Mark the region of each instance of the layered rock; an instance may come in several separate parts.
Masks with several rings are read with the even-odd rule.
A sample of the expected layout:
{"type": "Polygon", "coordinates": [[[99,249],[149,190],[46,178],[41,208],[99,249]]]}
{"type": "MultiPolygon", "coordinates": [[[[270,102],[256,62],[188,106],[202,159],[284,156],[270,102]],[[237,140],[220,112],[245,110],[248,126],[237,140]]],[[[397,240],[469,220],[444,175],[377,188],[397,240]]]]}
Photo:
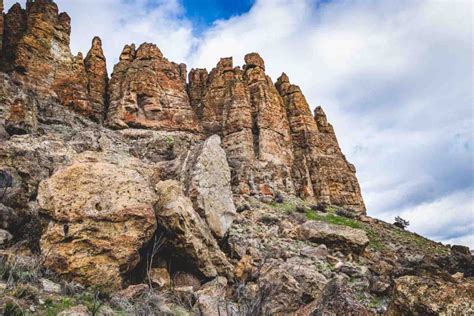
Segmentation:
{"type": "MultiPolygon", "coordinates": [[[[4,46],[2,52],[2,69],[12,74],[16,79],[25,83],[30,88],[44,95],[54,94],[58,97],[62,104],[88,117],[97,121],[104,115],[105,95],[98,101],[99,96],[95,95],[91,98],[88,91],[89,81],[82,55],[73,56],[69,48],[71,27],[70,17],[65,13],[59,13],[57,5],[52,0],[40,0],[36,1],[28,1],[25,10],[19,4],[15,4],[5,16],[4,29],[4,46]],[[94,102],[100,102],[100,109],[94,102]]],[[[94,86],[93,91],[103,89],[97,80],[90,84],[94,86]]],[[[88,77],[93,79],[92,74],[88,77]]]]}
{"type": "Polygon", "coordinates": [[[321,107],[317,107],[313,116],[306,100],[299,87],[290,83],[288,76],[284,73],[277,81],[276,86],[284,100],[287,110],[292,136],[295,161],[293,165],[293,176],[298,196],[305,198],[312,198],[318,201],[350,208],[361,213],[365,213],[365,207],[358,182],[355,173],[355,167],[347,161],[339,146],[332,125],[328,123],[326,116],[321,107]]]}
{"type": "Polygon", "coordinates": [[[201,132],[201,127],[194,112],[191,107],[186,89],[186,66],[182,64],[178,65],[167,60],[156,45],[144,43],[136,50],[134,45],[125,47],[120,57],[120,61],[114,68],[109,87],[109,96],[110,102],[107,121],[108,125],[114,128],[146,128],[170,131],[186,131],[196,133],[201,132]]]}
{"type": "Polygon", "coordinates": [[[86,285],[106,286],[113,290],[121,288],[124,276],[138,264],[140,258],[138,250],[153,236],[156,228],[154,209],[155,195],[146,178],[141,175],[141,170],[134,169],[135,162],[131,159],[125,160],[111,157],[105,159],[94,154],[88,154],[68,167],[60,169],[47,180],[41,183],[38,192],[38,203],[42,213],[48,216],[50,221],[40,243],[42,251],[45,255],[45,267],[61,275],[86,285]]]}

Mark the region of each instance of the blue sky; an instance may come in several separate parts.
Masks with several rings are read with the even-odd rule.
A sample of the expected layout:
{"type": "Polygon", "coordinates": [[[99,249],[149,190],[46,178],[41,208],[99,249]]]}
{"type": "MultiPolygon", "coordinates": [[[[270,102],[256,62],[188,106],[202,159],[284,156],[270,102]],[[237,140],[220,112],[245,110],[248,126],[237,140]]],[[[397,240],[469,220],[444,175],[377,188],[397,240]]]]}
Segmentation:
{"type": "MultiPolygon", "coordinates": [[[[322,105],[335,128],[341,146],[348,159],[355,164],[369,215],[390,221],[398,214],[411,222],[409,229],[444,243],[464,244],[474,248],[474,176],[473,37],[472,1],[464,0],[443,1],[429,0],[337,0],[327,1],[307,0],[203,1],[181,0],[56,0],[61,9],[72,16],[72,50],[86,52],[94,35],[102,38],[110,72],[125,43],[155,42],[169,60],[186,63],[189,67],[213,68],[221,57],[234,56],[234,65],[242,65],[245,53],[257,51],[265,58],[267,73],[275,80],[284,70],[295,84],[300,85],[312,107],[322,105]]],[[[9,7],[14,1],[5,0],[5,6],[9,7]]]]}
{"type": "Polygon", "coordinates": [[[254,0],[183,0],[182,4],[184,8],[184,15],[191,20],[195,28],[197,27],[200,31],[204,31],[207,27],[211,26],[214,21],[218,20],[227,19],[248,12],[254,3],[254,0]]]}

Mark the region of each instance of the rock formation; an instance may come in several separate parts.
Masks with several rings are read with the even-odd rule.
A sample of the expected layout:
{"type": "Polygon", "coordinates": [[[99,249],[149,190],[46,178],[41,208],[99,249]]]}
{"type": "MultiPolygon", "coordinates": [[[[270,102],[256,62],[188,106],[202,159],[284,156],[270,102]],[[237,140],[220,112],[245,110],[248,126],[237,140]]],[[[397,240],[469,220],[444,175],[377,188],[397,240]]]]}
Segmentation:
{"type": "Polygon", "coordinates": [[[185,131],[199,133],[201,128],[196,116],[190,105],[188,96],[186,92],[186,65],[171,63],[164,57],[159,48],[152,44],[144,43],[137,50],[133,45],[125,47],[120,57],[120,61],[114,68],[109,88],[109,98],[110,102],[108,114],[108,125],[114,128],[146,128],[170,131],[185,131]]]}
{"type": "Polygon", "coordinates": [[[22,9],[19,4],[15,4],[5,16],[2,58],[2,69],[42,94],[54,94],[58,97],[62,104],[96,121],[100,121],[104,115],[105,93],[99,91],[104,89],[103,85],[105,66],[105,59],[101,53],[100,41],[95,40],[85,67],[82,55],[73,56],[69,48],[71,27],[70,17],[65,13],[59,13],[57,5],[51,0],[27,1],[26,9],[22,9]]]}
{"type": "Polygon", "coordinates": [[[355,170],[342,153],[333,128],[320,106],[313,111],[299,88],[283,73],[274,85],[259,54],[246,54],[243,67],[234,67],[232,58],[222,58],[213,70],[193,69],[187,74],[185,65],[168,61],[155,44],[126,45],[109,81],[101,39],[95,37],[87,57],[73,56],[69,48],[70,18],[51,0],[28,0],[25,10],[16,3],[0,20],[0,315],[46,314],[157,315],[303,315],[336,314],[378,315],[473,314],[474,258],[467,247],[445,246],[365,215],[365,208],[355,170]]]}

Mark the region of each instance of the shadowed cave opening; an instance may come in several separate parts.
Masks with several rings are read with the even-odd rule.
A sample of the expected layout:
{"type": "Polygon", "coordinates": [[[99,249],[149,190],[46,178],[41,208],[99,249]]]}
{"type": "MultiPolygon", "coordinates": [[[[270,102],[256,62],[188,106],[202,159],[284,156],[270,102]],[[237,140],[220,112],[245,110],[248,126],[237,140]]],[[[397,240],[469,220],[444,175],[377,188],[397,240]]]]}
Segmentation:
{"type": "Polygon", "coordinates": [[[191,258],[186,256],[181,249],[177,249],[173,246],[171,241],[175,238],[172,233],[167,232],[165,228],[158,226],[158,227],[153,237],[148,241],[146,245],[139,250],[140,257],[140,261],[136,267],[125,276],[125,283],[134,284],[147,283],[147,270],[150,268],[166,268],[172,281],[177,273],[187,273],[192,275],[201,281],[201,285],[213,279],[207,277],[200,272],[196,264],[191,258]],[[163,243],[159,247],[151,262],[149,266],[150,258],[152,257],[154,245],[156,241],[163,243]]]}

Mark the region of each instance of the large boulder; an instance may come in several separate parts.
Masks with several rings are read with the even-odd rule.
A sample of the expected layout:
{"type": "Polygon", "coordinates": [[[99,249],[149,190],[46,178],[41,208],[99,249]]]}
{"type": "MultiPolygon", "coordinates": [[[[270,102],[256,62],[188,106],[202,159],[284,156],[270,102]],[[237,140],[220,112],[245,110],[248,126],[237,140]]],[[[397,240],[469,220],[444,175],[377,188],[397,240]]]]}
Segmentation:
{"type": "Polygon", "coordinates": [[[185,169],[183,182],[185,183],[187,194],[192,200],[195,210],[204,216],[209,227],[216,236],[222,238],[232,224],[236,214],[236,209],[233,200],[231,187],[230,183],[231,179],[231,173],[227,160],[225,151],[221,148],[221,140],[219,136],[213,135],[206,140],[203,144],[196,146],[188,157],[185,169]]]}
{"type": "Polygon", "coordinates": [[[155,194],[151,185],[141,170],[136,168],[136,161],[122,156],[105,158],[86,153],[85,157],[66,167],[61,168],[48,179],[40,184],[38,195],[38,202],[42,213],[51,219],[40,242],[42,252],[45,256],[44,266],[59,274],[86,285],[107,286],[111,289],[119,289],[122,285],[122,276],[132,270],[139,261],[139,249],[150,240],[156,229],[156,221],[154,213],[155,194]]]}
{"type": "Polygon", "coordinates": [[[440,278],[433,278],[414,276],[404,276],[396,279],[392,299],[386,314],[390,316],[399,315],[474,315],[474,281],[467,279],[462,279],[458,281],[447,281],[440,278]]]}
{"type": "Polygon", "coordinates": [[[159,224],[166,232],[168,236],[168,241],[175,250],[185,259],[206,277],[210,278],[219,275],[227,275],[231,273],[232,268],[225,255],[220,249],[217,243],[206,224],[194,210],[190,199],[184,195],[183,189],[177,181],[170,180],[159,182],[156,186],[156,191],[158,195],[158,201],[156,211],[157,220],[159,224]]]}
{"type": "Polygon", "coordinates": [[[361,254],[369,243],[369,240],[365,231],[341,225],[335,225],[320,221],[308,221],[300,226],[298,229],[298,233],[299,239],[309,241],[320,244],[324,244],[328,247],[350,253],[361,254]]]}

